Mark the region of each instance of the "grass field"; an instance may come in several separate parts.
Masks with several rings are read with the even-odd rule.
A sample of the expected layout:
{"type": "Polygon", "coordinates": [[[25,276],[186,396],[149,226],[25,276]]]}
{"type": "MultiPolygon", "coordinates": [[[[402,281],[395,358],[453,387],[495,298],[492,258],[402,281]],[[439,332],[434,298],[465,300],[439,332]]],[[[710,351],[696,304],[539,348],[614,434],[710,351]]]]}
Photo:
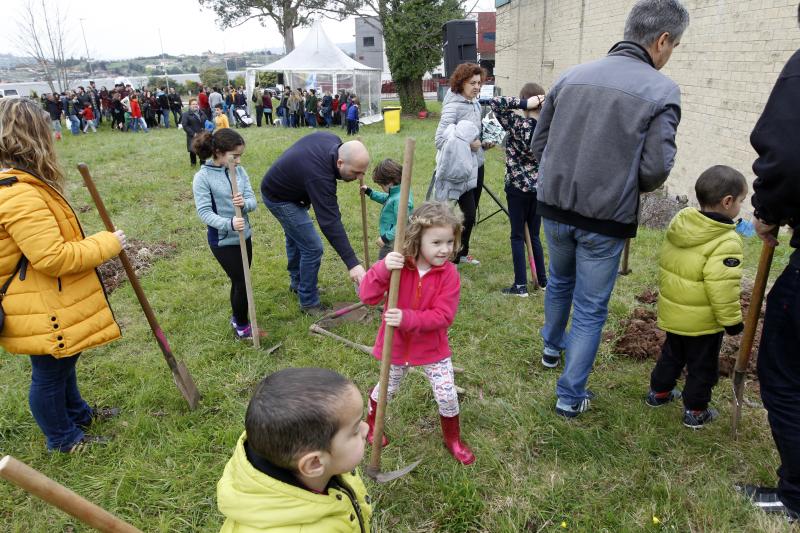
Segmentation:
{"type": "MultiPolygon", "coordinates": [[[[474,466],[464,468],[451,459],[441,444],[437,413],[429,387],[421,375],[409,377],[388,411],[387,432],[393,441],[384,454],[384,466],[391,469],[422,457],[424,462],[410,475],[387,485],[367,485],[374,498],[374,532],[666,531],[784,531],[784,523],[751,509],[732,489],[735,482],[774,484],[777,459],[763,409],[745,408],[737,442],[729,436],[731,381],[722,379],[713,396],[722,417],[705,430],[693,432],[682,427],[678,405],[652,410],[643,403],[652,363],[636,362],[613,354],[609,343],[603,343],[589,383],[598,396],[591,411],[571,422],[554,415],[556,372],[539,365],[544,296],[538,291],[526,300],[501,296],[499,290],[513,281],[506,219],[498,215],[477,227],[472,248],[482,265],[462,267],[462,302],[450,336],[456,364],[467,369],[457,380],[468,392],[462,399],[462,432],[478,457],[474,466]]],[[[125,337],[118,342],[84,353],[78,367],[82,394],[91,404],[121,406],[123,415],[94,429],[115,439],[109,446],[76,456],[48,453],[26,402],[31,367],[26,357],[0,356],[0,453],[13,455],[146,531],[216,531],[223,522],[215,504],[215,485],[243,427],[244,412],[253,386],[267,373],[289,366],[326,366],[344,373],[365,392],[378,378],[378,365],[373,358],[307,333],[311,320],[300,313],[288,287],[282,229],[262,204],[252,215],[254,251],[253,274],[259,324],[271,334],[267,346],[282,341],[282,348],[268,356],[231,337],[227,279],[207,248],[204,228],[195,214],[184,134],[173,129],[142,134],[114,133],[104,127],[98,135],[66,136],[58,147],[69,182],[69,196],[88,232],[102,227],[74,165],[88,162],[114,222],[133,239],[176,244],[177,254],[157,262],[141,281],[177,357],[187,363],[204,397],[198,411],[190,412],[176,388],[128,283],[109,297],[125,337]]],[[[361,130],[374,162],[387,156],[400,160],[405,136],[417,138],[413,189],[418,202],[423,198],[434,161],[433,135],[437,121],[404,117],[400,135],[384,136],[381,123],[361,130]]],[[[74,520],[6,483],[0,483],[0,530],[19,532],[86,531],[74,520]]],[[[632,275],[619,279],[611,302],[610,331],[636,306],[634,296],[655,285],[661,232],[642,229],[632,247],[632,275]]],[[[241,129],[248,145],[242,161],[257,192],[263,173],[286,147],[309,130],[241,129]]],[[[327,303],[356,301],[343,264],[327,245],[319,280],[327,303]]],[[[359,197],[355,183],[338,187],[345,225],[355,249],[361,255],[359,197]]],[[[498,149],[487,154],[487,184],[498,194],[502,192],[503,158],[498,149]]],[[[346,325],[336,331],[360,343],[373,344],[378,318],[369,324],[346,325]]],[[[751,238],[746,249],[747,276],[753,277],[761,244],[751,238]]],[[[787,263],[788,245],[776,252],[775,274],[787,263]]],[[[369,203],[370,231],[376,233],[379,205],[369,203]]],[[[494,210],[493,202],[485,194],[480,205],[484,215],[494,210]]]]}

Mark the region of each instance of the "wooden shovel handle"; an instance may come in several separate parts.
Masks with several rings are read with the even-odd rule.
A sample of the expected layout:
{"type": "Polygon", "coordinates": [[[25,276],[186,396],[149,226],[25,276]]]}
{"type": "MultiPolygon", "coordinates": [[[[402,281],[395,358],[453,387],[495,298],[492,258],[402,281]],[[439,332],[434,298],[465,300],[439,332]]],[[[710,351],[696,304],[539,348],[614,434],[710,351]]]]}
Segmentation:
{"type": "Polygon", "coordinates": [[[29,493],[58,508],[88,525],[102,532],[111,533],[142,533],[139,529],[124,521],[48,477],[11,456],[5,456],[0,462],[0,476],[29,493]]]}
{"type": "MultiPolygon", "coordinates": [[[[378,404],[376,410],[376,420],[373,435],[374,439],[369,469],[373,474],[380,471],[381,446],[384,430],[388,383],[391,362],[394,327],[386,325],[384,332],[384,342],[382,350],[378,404]]],[[[400,198],[394,245],[394,252],[402,253],[408,216],[408,200],[410,192],[415,146],[415,140],[407,137],[404,153],[400,198]]],[[[400,270],[393,270],[391,274],[386,309],[396,308],[399,295],[400,270]]]]}

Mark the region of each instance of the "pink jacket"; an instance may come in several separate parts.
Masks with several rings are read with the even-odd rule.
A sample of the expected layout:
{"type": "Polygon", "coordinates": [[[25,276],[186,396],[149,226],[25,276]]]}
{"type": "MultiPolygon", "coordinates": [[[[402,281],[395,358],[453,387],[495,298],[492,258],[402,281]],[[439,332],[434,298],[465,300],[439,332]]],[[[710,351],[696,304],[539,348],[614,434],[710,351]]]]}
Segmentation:
{"type": "MultiPolygon", "coordinates": [[[[392,364],[417,366],[435,363],[451,356],[447,334],[447,330],[454,320],[460,298],[460,279],[456,266],[449,261],[440,267],[434,267],[424,276],[420,278],[413,260],[407,259],[406,265],[401,271],[397,308],[402,310],[403,316],[400,326],[395,330],[392,351],[392,364]]],[[[372,266],[361,283],[359,290],[361,300],[366,304],[374,305],[385,302],[390,280],[390,273],[382,260],[372,266]]],[[[384,337],[385,324],[382,320],[372,352],[376,358],[381,359],[384,337]]]]}

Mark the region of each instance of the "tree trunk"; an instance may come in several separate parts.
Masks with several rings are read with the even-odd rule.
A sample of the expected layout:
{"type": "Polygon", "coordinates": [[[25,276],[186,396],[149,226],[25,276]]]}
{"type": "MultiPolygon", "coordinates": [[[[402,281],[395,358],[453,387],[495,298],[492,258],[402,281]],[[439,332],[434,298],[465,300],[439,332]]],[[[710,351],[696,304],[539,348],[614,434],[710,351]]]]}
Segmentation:
{"type": "Polygon", "coordinates": [[[293,51],[295,47],[293,30],[295,29],[291,26],[283,30],[283,36],[285,51],[286,55],[293,51]]]}
{"type": "Polygon", "coordinates": [[[415,114],[426,109],[422,87],[422,82],[421,78],[416,78],[412,79],[396,79],[395,82],[397,88],[400,101],[400,105],[404,113],[415,114]]]}

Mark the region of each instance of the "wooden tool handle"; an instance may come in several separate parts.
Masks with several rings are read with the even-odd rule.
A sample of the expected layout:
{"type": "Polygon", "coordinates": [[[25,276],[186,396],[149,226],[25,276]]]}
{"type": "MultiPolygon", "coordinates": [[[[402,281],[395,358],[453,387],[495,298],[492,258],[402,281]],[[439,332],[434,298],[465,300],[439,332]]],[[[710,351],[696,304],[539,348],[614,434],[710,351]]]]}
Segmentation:
{"type": "MultiPolygon", "coordinates": [[[[394,327],[386,325],[384,332],[384,341],[382,349],[378,404],[376,410],[376,420],[373,435],[372,453],[369,468],[371,472],[378,472],[380,468],[381,447],[384,430],[388,383],[391,362],[394,327]]],[[[394,247],[395,252],[402,253],[408,216],[408,200],[410,192],[415,146],[415,140],[407,137],[404,153],[400,198],[395,236],[394,247]]],[[[401,272],[398,268],[391,273],[386,309],[396,308],[399,296],[399,285],[401,272]]]]}
{"type": "Polygon", "coordinates": [[[524,226],[525,241],[529,264],[532,278],[532,282],[534,283],[534,287],[539,287],[537,270],[536,270],[533,246],[528,224],[526,223],[524,226]]]}
{"type": "MultiPolygon", "coordinates": [[[[258,350],[260,347],[260,336],[256,318],[256,312],[253,289],[246,243],[245,231],[241,229],[238,233],[243,266],[243,270],[250,323],[253,346],[258,350]]],[[[238,175],[234,158],[230,157],[228,163],[228,177],[231,184],[232,196],[239,194],[238,185],[238,175]]],[[[234,205],[235,216],[239,218],[243,218],[242,208],[234,205]]]]}
{"type": "MultiPolygon", "coordinates": [[[[763,243],[756,276],[753,287],[749,306],[739,350],[734,368],[735,372],[745,372],[749,363],[758,322],[771,266],[774,253],[774,247],[766,243],[763,243]]],[[[777,227],[773,234],[777,235],[777,227]]]]}
{"type": "Polygon", "coordinates": [[[39,472],[11,456],[5,456],[0,462],[0,476],[33,495],[58,508],[99,531],[110,533],[143,533],[138,529],[124,521],[39,472]]]}
{"type": "Polygon", "coordinates": [[[364,178],[362,175],[359,179],[360,198],[361,206],[362,230],[363,236],[364,256],[365,268],[369,269],[371,265],[369,257],[368,223],[367,216],[366,193],[360,188],[364,186],[364,178]]]}

